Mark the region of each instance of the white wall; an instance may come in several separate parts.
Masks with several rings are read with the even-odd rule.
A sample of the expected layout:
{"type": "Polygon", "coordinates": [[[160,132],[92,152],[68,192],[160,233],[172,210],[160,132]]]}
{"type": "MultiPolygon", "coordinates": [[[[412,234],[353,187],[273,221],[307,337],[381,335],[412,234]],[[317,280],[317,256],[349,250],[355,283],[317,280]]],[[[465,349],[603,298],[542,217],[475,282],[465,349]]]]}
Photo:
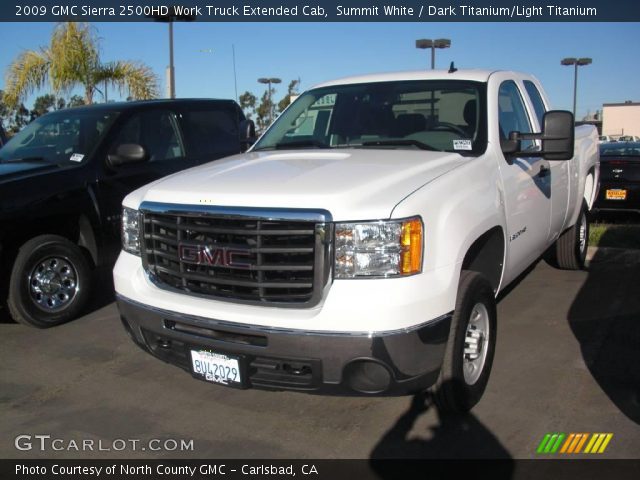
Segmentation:
{"type": "Polygon", "coordinates": [[[602,134],[615,136],[626,135],[633,135],[640,136],[640,104],[619,105],[611,106],[605,105],[603,108],[603,121],[602,134]]]}

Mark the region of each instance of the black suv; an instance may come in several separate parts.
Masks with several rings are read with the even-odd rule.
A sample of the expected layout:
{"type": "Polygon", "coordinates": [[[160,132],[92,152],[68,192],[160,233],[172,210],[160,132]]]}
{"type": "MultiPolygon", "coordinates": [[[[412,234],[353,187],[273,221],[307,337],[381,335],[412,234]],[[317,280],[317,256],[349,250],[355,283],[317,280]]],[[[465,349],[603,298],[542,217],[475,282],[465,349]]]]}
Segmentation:
{"type": "Polygon", "coordinates": [[[16,321],[41,328],[53,326],[74,318],[80,313],[91,292],[92,268],[113,263],[119,250],[121,203],[125,195],[143,185],[177,171],[246,150],[255,134],[252,121],[246,119],[237,103],[228,100],[184,99],[102,104],[56,111],[38,118],[13,137],[0,150],[0,289],[1,299],[6,299],[11,315],[16,321]]]}

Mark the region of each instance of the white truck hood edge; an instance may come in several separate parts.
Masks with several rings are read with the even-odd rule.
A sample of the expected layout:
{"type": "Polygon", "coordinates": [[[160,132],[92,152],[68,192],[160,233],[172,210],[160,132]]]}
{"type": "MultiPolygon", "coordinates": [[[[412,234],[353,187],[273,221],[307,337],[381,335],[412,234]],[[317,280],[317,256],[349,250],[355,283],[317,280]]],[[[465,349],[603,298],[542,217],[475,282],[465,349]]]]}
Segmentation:
{"type": "Polygon", "coordinates": [[[136,208],[144,201],[181,204],[278,208],[308,208],[329,210],[335,220],[368,220],[388,218],[396,205],[414,191],[468,160],[456,153],[389,149],[339,149],[333,150],[298,150],[255,152],[237,155],[196,167],[170,176],[143,187],[129,195],[124,202],[127,207],[136,208]]]}

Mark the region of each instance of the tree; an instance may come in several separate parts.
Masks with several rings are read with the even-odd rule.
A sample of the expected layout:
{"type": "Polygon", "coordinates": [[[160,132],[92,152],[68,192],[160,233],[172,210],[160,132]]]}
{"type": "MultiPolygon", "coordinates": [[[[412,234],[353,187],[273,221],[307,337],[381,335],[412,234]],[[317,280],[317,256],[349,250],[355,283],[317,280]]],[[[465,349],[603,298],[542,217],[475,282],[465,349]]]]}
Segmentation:
{"type": "Polygon", "coordinates": [[[270,96],[268,87],[261,98],[261,102],[256,109],[256,116],[257,114],[256,123],[259,131],[262,131],[268,127],[271,119],[271,114],[273,107],[273,101],[269,99],[273,97],[275,89],[271,87],[271,94],[270,96]]]}
{"type": "Polygon", "coordinates": [[[246,91],[241,95],[239,97],[239,104],[249,120],[256,111],[256,107],[257,97],[248,91],[246,91]]]}
{"type": "Polygon", "coordinates": [[[7,106],[4,101],[4,92],[0,89],[0,121],[3,125],[7,134],[11,136],[21,130],[30,120],[29,110],[21,103],[12,107],[7,106]]]}
{"type": "Polygon", "coordinates": [[[287,93],[283,99],[278,103],[278,111],[281,113],[291,102],[291,97],[298,94],[297,89],[300,83],[300,79],[292,80],[289,84],[287,93]]]}
{"type": "Polygon", "coordinates": [[[85,23],[66,22],[58,24],[54,30],[49,46],[33,50],[23,51],[10,65],[6,74],[6,86],[4,101],[10,108],[15,107],[28,95],[34,91],[42,88],[48,80],[53,94],[66,93],[79,86],[84,87],[84,103],[92,104],[95,91],[101,92],[98,87],[108,83],[122,92],[126,90],[137,99],[155,98],[158,93],[158,81],[156,76],[148,66],[139,62],[127,61],[117,61],[104,63],[100,62],[98,39],[89,25],[85,23]]]}
{"type": "Polygon", "coordinates": [[[33,107],[30,114],[32,119],[34,119],[49,112],[56,104],[56,97],[52,94],[48,94],[37,97],[33,107]]]}
{"type": "Polygon", "coordinates": [[[72,95],[66,107],[70,108],[85,105],[85,101],[84,100],[81,96],[77,95],[72,95]]]}

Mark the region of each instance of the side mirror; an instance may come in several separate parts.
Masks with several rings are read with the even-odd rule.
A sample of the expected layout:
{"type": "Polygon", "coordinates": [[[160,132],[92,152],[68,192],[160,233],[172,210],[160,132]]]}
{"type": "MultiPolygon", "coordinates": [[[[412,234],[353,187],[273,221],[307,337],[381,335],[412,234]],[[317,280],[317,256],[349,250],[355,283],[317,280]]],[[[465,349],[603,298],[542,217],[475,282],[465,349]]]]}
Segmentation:
{"type": "Polygon", "coordinates": [[[241,147],[241,151],[245,151],[255,142],[256,138],[255,125],[253,121],[249,119],[240,122],[239,127],[239,134],[241,147]]]}
{"type": "Polygon", "coordinates": [[[138,144],[122,144],[117,147],[115,154],[109,154],[107,157],[107,161],[110,166],[115,167],[123,165],[144,162],[149,158],[144,147],[138,144]]]}
{"type": "Polygon", "coordinates": [[[572,112],[557,110],[546,112],[543,118],[542,147],[543,157],[548,160],[570,160],[574,155],[575,130],[574,125],[574,118],[572,112]]]}
{"type": "Polygon", "coordinates": [[[575,137],[574,120],[573,114],[568,111],[555,110],[546,112],[543,117],[543,132],[532,134],[516,132],[510,132],[509,138],[505,140],[501,140],[501,149],[505,156],[521,155],[530,157],[539,156],[549,160],[569,160],[573,158],[575,137]],[[533,150],[521,151],[521,140],[542,140],[542,149],[537,151],[533,150]]]}

